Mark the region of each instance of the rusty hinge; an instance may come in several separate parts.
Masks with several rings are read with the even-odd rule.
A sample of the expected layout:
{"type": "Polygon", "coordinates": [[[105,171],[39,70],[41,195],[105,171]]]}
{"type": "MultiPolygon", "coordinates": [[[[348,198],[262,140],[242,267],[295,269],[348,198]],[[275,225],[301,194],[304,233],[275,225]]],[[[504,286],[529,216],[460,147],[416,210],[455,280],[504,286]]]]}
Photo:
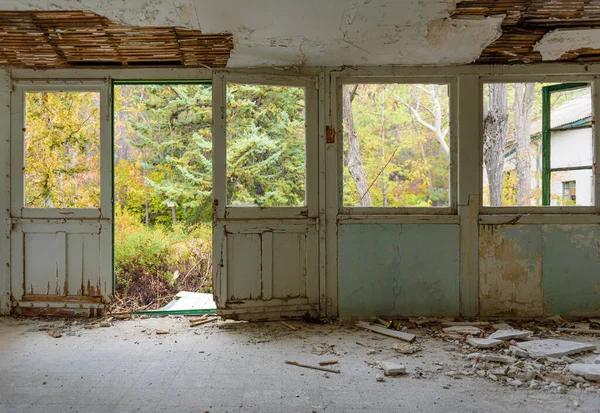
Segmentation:
{"type": "Polygon", "coordinates": [[[329,144],[335,143],[335,137],[336,133],[334,128],[329,125],[326,125],[326,143],[329,144]]]}

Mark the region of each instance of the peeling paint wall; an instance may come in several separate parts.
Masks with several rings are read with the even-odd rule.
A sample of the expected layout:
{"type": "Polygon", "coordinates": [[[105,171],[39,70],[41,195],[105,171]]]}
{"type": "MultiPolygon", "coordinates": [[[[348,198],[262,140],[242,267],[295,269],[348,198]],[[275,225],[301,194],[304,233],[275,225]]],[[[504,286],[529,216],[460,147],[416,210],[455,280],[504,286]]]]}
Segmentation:
{"type": "Polygon", "coordinates": [[[562,30],[558,29],[548,33],[539,41],[535,45],[533,49],[540,52],[544,61],[550,61],[559,59],[564,53],[581,49],[600,49],[600,29],[562,30]]]}
{"type": "Polygon", "coordinates": [[[458,315],[459,309],[459,225],[445,224],[345,224],[340,226],[338,236],[339,250],[338,263],[339,314],[343,317],[361,316],[430,315],[445,316],[458,315]]]}
{"type": "Polygon", "coordinates": [[[537,316],[559,314],[566,316],[595,315],[600,314],[600,263],[599,246],[600,227],[596,225],[547,225],[485,225],[480,228],[480,313],[484,316],[537,316]]]}
{"type": "Polygon", "coordinates": [[[326,3],[316,0],[275,3],[271,0],[246,0],[242,6],[238,0],[177,0],[168,3],[158,0],[109,0],[101,2],[90,0],[7,0],[3,2],[3,9],[18,10],[91,10],[107,17],[116,23],[132,25],[175,26],[199,29],[206,33],[232,32],[234,39],[234,49],[228,67],[375,65],[384,64],[431,64],[442,65],[471,63],[476,60],[484,49],[501,35],[501,24],[505,15],[466,19],[449,19],[450,14],[454,11],[456,0],[331,0],[326,3]]]}

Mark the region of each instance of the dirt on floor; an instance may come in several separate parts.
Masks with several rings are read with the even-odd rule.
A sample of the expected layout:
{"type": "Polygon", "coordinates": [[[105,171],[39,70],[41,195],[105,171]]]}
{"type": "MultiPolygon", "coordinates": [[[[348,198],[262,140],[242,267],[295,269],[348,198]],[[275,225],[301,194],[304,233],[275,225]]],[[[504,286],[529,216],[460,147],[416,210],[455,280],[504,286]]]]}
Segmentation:
{"type": "MultiPolygon", "coordinates": [[[[332,411],[393,411],[403,407],[410,411],[534,411],[555,412],[573,411],[600,412],[600,378],[573,369],[574,365],[599,366],[600,335],[594,332],[597,320],[569,322],[557,317],[542,320],[466,321],[432,318],[413,318],[401,320],[381,320],[365,325],[393,335],[398,331],[416,338],[409,342],[356,326],[327,321],[315,322],[296,321],[252,323],[225,321],[209,316],[168,316],[158,317],[121,315],[119,320],[113,316],[96,319],[0,319],[0,355],[4,378],[10,382],[11,371],[22,371],[21,363],[32,356],[31,343],[56,351],[81,351],[94,342],[116,360],[136,357],[143,362],[167,362],[177,349],[179,356],[164,366],[179,366],[177,371],[163,372],[174,380],[191,365],[202,364],[206,367],[204,379],[210,382],[212,373],[220,377],[234,373],[233,377],[262,377],[245,383],[232,405],[215,403],[209,411],[332,411]],[[540,356],[529,345],[547,339],[580,344],[581,349],[568,348],[568,355],[540,356]],[[255,381],[263,383],[265,388],[278,390],[274,401],[262,399],[252,392],[255,381]],[[501,337],[498,343],[488,338],[495,333],[501,337]],[[293,380],[289,388],[284,387],[287,380],[293,380]]],[[[108,379],[119,370],[102,372],[108,379]]],[[[225,380],[222,387],[227,388],[233,380],[225,380]]],[[[10,392],[0,384],[0,393],[10,392]]]]}

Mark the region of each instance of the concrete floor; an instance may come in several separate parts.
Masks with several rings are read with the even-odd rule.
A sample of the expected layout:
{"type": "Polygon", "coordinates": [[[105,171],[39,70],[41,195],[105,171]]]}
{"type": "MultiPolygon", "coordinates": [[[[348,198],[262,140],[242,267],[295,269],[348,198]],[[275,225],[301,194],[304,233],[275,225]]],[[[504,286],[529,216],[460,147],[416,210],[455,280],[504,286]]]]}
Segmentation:
{"type": "Polygon", "coordinates": [[[512,387],[473,376],[458,380],[447,376],[444,372],[465,367],[465,362],[453,344],[421,335],[418,340],[424,351],[410,355],[399,355],[391,348],[398,341],[348,327],[293,322],[301,329],[292,331],[280,323],[217,323],[191,328],[186,318],[167,317],[116,321],[110,327],[102,328],[90,321],[41,320],[0,318],[0,412],[84,412],[89,413],[112,412],[347,412],[351,411],[388,412],[600,412],[600,397],[597,390],[569,389],[568,394],[512,387]],[[389,360],[406,364],[409,375],[376,382],[380,370],[367,364],[381,360],[389,360]],[[338,359],[341,374],[325,373],[284,364],[285,359],[313,365],[325,359],[338,359]],[[49,331],[62,332],[61,338],[50,337],[49,331]],[[168,335],[156,335],[157,329],[170,331],[168,335]],[[368,355],[368,347],[382,351],[368,355]]]}

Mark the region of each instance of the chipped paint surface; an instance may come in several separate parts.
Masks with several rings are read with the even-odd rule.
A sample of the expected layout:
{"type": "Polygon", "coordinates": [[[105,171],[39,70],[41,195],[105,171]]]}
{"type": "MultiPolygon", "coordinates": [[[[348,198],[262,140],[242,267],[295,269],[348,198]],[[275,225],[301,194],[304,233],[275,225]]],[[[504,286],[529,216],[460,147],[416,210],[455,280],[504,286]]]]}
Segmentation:
{"type": "Polygon", "coordinates": [[[339,310],[341,316],[356,316],[379,315],[383,316],[408,315],[436,315],[443,316],[458,315],[459,309],[459,253],[458,248],[459,230],[458,225],[446,224],[345,224],[340,226],[339,235],[339,269],[338,273],[339,293],[339,310]]]}
{"type": "Polygon", "coordinates": [[[539,41],[535,45],[533,49],[540,52],[544,61],[550,61],[559,59],[565,53],[571,51],[575,51],[579,49],[600,49],[600,29],[592,29],[562,30],[558,29],[548,33],[539,41]]]}
{"type": "Polygon", "coordinates": [[[547,225],[517,225],[501,226],[483,225],[480,230],[480,310],[482,316],[536,316],[558,314],[566,316],[591,315],[600,314],[600,227],[596,225],[547,225]]]}
{"type": "Polygon", "coordinates": [[[2,5],[2,10],[72,10],[93,11],[108,18],[114,23],[128,25],[151,26],[174,26],[198,29],[199,27],[193,0],[172,0],[167,3],[163,0],[105,0],[101,1],[93,0],[3,0],[2,5]]]}
{"type": "Polygon", "coordinates": [[[538,316],[543,314],[542,267],[542,237],[540,228],[536,226],[480,226],[480,233],[479,270],[480,314],[484,316],[500,315],[509,316],[538,316]]]}
{"type": "Polygon", "coordinates": [[[91,0],[7,0],[4,8],[18,10],[43,9],[92,10],[118,23],[133,25],[176,26],[199,29],[206,33],[232,32],[234,36],[234,50],[228,66],[232,67],[358,65],[400,64],[405,65],[435,64],[439,65],[471,63],[478,58],[485,47],[501,35],[500,28],[504,15],[473,19],[449,19],[450,14],[454,11],[456,2],[449,0],[330,0],[326,6],[319,0],[276,2],[270,0],[247,0],[242,8],[237,0],[177,0],[171,3],[155,0],[110,0],[102,2],[91,0]]]}

